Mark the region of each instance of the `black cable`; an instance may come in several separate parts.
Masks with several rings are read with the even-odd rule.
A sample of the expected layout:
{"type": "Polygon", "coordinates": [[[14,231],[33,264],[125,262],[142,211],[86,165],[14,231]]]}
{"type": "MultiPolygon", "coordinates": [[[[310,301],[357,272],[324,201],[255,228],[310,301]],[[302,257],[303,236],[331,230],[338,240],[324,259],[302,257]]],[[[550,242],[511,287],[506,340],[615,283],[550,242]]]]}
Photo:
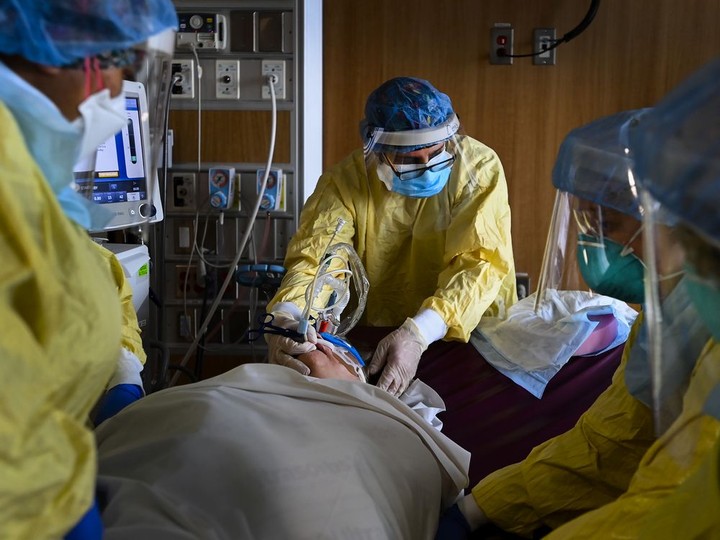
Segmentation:
{"type": "MultiPolygon", "coordinates": [[[[217,269],[211,267],[211,270],[207,272],[204,278],[205,281],[202,304],[200,314],[200,320],[204,320],[207,314],[208,301],[211,294],[214,296],[217,292],[216,288],[217,280],[217,269]]],[[[201,338],[198,344],[199,346],[196,351],[195,362],[195,376],[197,380],[201,380],[204,363],[204,352],[207,335],[207,328],[201,338]]]]}
{"type": "Polygon", "coordinates": [[[562,44],[570,41],[586,30],[593,20],[597,13],[600,4],[600,0],[591,0],[591,4],[586,14],[580,23],[571,30],[566,33],[559,39],[555,40],[553,44],[545,49],[533,53],[521,54],[498,54],[498,56],[503,57],[519,58],[524,57],[531,57],[538,56],[558,47],[562,44]]]}
{"type": "Polygon", "coordinates": [[[159,308],[162,307],[163,303],[161,297],[158,295],[153,287],[149,287],[149,300],[159,308]]]}

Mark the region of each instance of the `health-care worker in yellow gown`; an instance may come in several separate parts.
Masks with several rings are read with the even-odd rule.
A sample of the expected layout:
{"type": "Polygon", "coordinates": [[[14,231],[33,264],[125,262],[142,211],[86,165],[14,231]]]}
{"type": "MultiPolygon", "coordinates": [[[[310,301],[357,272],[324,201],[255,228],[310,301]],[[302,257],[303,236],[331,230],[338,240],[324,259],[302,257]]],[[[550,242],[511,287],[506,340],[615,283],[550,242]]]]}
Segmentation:
{"type": "Polygon", "coordinates": [[[137,59],[149,65],[153,50],[147,47],[168,31],[171,37],[177,27],[176,11],[169,0],[118,3],[114,0],[6,0],[0,3],[0,122],[0,262],[0,378],[3,382],[0,400],[0,539],[100,538],[102,530],[95,501],[96,460],[94,437],[88,422],[88,413],[109,385],[139,385],[137,362],[144,360],[128,287],[116,258],[91,240],[85,229],[94,226],[103,214],[72,190],[73,168],[78,158],[91,156],[99,144],[121,129],[127,119],[121,90],[123,77],[130,77],[137,59]]]}
{"type": "MultiPolygon", "coordinates": [[[[345,223],[333,240],[353,245],[366,269],[370,285],[363,321],[365,325],[399,327],[380,342],[370,364],[370,374],[381,373],[377,385],[395,395],[402,394],[415,374],[422,354],[431,343],[442,338],[466,342],[484,313],[498,315],[517,300],[511,236],[511,219],[505,175],[500,161],[494,150],[460,132],[460,123],[448,96],[423,79],[400,77],[387,81],[369,95],[360,129],[364,144],[321,176],[316,189],[303,208],[297,233],[289,244],[285,262],[288,272],[270,306],[277,322],[295,329],[306,303],[305,295],[340,217],[345,223]]],[[[314,347],[312,329],[307,342],[299,344],[286,337],[267,335],[270,362],[284,364],[304,372],[307,368],[291,357],[314,347]]]]}
{"type": "Polygon", "coordinates": [[[605,268],[606,283],[635,297],[642,292],[644,308],[627,343],[623,359],[612,383],[571,430],[536,447],[524,461],[492,473],[480,482],[443,519],[437,538],[441,540],[465,538],[469,531],[489,522],[527,538],[539,529],[552,529],[547,539],[666,538],[715,538],[720,530],[718,476],[718,441],[720,437],[720,234],[720,162],[717,158],[720,144],[720,60],[701,69],[655,107],[626,126],[622,147],[633,162],[625,190],[595,189],[595,194],[613,205],[631,195],[639,199],[641,244],[611,239],[619,218],[601,208],[589,214],[575,213],[585,225],[601,224],[594,233],[589,228],[577,242],[585,247],[589,277],[605,268]],[[636,288],[637,279],[625,279],[634,274],[644,276],[645,290],[636,288]],[[603,226],[598,217],[610,217],[603,226]]]}

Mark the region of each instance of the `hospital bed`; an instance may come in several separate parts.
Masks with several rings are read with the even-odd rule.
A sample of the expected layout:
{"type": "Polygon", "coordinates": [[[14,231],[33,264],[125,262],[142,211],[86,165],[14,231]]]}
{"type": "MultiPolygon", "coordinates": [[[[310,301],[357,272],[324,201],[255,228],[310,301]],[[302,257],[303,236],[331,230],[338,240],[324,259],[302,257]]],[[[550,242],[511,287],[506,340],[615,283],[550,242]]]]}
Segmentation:
{"type": "Polygon", "coordinates": [[[98,444],[98,495],[107,540],[182,540],[292,539],[305,540],[360,538],[432,540],[440,512],[452,504],[468,481],[469,453],[439,431],[406,403],[373,386],[357,382],[307,377],[281,366],[251,362],[207,380],[150,394],[100,425],[96,432],[98,444]]]}
{"type": "MultiPolygon", "coordinates": [[[[447,410],[437,416],[444,422],[442,432],[472,454],[469,474],[471,487],[488,474],[504,466],[522,460],[534,446],[571,428],[580,416],[609,385],[622,355],[622,345],[594,357],[574,357],[551,379],[542,399],[538,399],[503,375],[486,362],[471,344],[441,341],[432,344],[422,357],[417,374],[418,378],[437,391],[444,400],[447,410]]],[[[356,328],[349,335],[350,341],[358,348],[371,348],[394,328],[356,328]]]]}
{"type": "MultiPolygon", "coordinates": [[[[417,375],[443,398],[447,410],[439,415],[444,425],[441,433],[387,393],[369,385],[333,380],[311,380],[281,366],[246,364],[214,378],[148,395],[97,428],[99,463],[98,490],[108,540],[128,538],[144,539],[323,538],[359,537],[432,539],[439,512],[453,502],[464,486],[471,487],[488,473],[523,458],[535,445],[568,429],[609,383],[619,362],[622,346],[594,358],[573,358],[551,381],[541,401],[492,368],[470,344],[439,342],[427,349],[417,375]]],[[[348,337],[360,350],[375,346],[391,328],[357,328],[348,337]]]]}

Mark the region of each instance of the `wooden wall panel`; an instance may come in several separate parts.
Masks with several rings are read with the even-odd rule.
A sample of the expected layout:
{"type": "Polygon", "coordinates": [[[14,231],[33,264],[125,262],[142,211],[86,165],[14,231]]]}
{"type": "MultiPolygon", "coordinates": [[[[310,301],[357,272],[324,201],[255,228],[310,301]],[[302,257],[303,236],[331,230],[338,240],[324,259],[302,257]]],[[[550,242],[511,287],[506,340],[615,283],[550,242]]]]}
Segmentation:
{"type": "Polygon", "coordinates": [[[590,0],[505,0],[498,2],[475,0],[325,0],[324,5],[324,165],[326,169],[360,144],[357,129],[368,93],[390,77],[408,75],[426,78],[450,96],[466,132],[497,150],[506,170],[513,214],[513,238],[517,270],[530,272],[533,290],[537,283],[554,196],[550,175],[559,145],[567,131],[606,114],[651,105],[690,73],[720,53],[720,0],[603,0],[595,20],[583,34],[557,49],[557,66],[534,66],[529,58],[516,58],[512,66],[493,66],[488,63],[489,31],[494,22],[509,22],[515,27],[515,53],[531,52],[532,29],[536,27],[555,27],[560,37],[583,19],[590,0]]]}
{"type": "MultiPolygon", "coordinates": [[[[235,163],[239,162],[266,163],[270,140],[271,118],[271,111],[233,110],[204,110],[202,114],[202,141],[201,154],[203,163],[235,163]]],[[[178,163],[193,163],[197,161],[197,125],[198,119],[196,110],[173,110],[170,114],[169,126],[175,132],[173,152],[173,162],[178,163]]],[[[276,142],[273,161],[277,163],[290,163],[290,111],[277,111],[276,142]]]]}

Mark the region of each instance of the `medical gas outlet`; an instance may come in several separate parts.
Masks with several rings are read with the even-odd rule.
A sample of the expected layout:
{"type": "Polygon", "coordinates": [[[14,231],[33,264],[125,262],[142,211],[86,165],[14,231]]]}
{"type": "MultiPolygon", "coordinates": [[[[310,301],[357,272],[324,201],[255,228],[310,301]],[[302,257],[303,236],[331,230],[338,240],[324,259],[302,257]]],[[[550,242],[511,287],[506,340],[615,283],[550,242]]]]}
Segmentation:
{"type": "Polygon", "coordinates": [[[194,60],[190,59],[173,59],[171,68],[172,76],[175,81],[171,89],[172,97],[178,99],[194,99],[195,95],[194,74],[194,60]]]}
{"type": "Polygon", "coordinates": [[[240,64],[239,60],[217,60],[216,61],[216,99],[240,99],[240,94],[239,76],[240,68],[240,64]]]}
{"type": "Polygon", "coordinates": [[[173,188],[171,205],[172,209],[186,209],[190,210],[195,208],[196,204],[196,175],[193,173],[176,173],[172,175],[172,182],[173,188]]]}
{"type": "Polygon", "coordinates": [[[221,168],[210,168],[209,171],[208,185],[209,189],[210,205],[215,208],[220,209],[226,209],[231,207],[234,201],[235,179],[235,168],[221,168]]]}
{"type": "Polygon", "coordinates": [[[285,72],[285,60],[263,60],[262,65],[261,72],[263,80],[262,89],[262,99],[271,99],[270,84],[274,84],[275,95],[276,99],[286,99],[286,94],[285,87],[286,83],[285,72]],[[269,82],[271,77],[274,83],[269,82]]]}
{"type": "MultiPolygon", "coordinates": [[[[285,211],[286,207],[284,179],[283,171],[280,169],[270,169],[268,176],[265,190],[263,194],[259,208],[264,211],[285,211]]],[[[257,172],[257,192],[260,193],[265,175],[265,169],[259,169],[257,172]]]]}

